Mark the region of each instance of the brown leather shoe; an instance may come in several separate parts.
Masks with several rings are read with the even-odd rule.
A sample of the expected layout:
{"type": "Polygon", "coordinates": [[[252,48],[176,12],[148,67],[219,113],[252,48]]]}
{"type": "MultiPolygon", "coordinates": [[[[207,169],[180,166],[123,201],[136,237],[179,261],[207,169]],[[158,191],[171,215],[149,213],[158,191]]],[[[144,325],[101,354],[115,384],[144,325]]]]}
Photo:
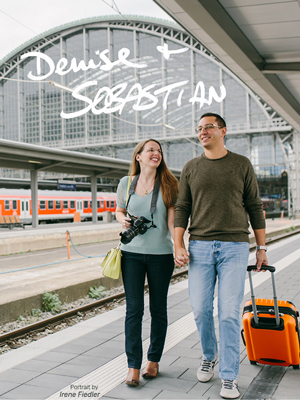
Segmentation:
{"type": "Polygon", "coordinates": [[[156,362],[148,361],[145,368],[144,369],[142,375],[143,378],[147,379],[151,379],[156,378],[158,373],[159,367],[159,366],[158,362],[156,362]]]}
{"type": "Polygon", "coordinates": [[[127,376],[125,382],[128,386],[132,386],[135,387],[139,386],[139,380],[140,370],[138,369],[133,368],[129,368],[127,376]]]}

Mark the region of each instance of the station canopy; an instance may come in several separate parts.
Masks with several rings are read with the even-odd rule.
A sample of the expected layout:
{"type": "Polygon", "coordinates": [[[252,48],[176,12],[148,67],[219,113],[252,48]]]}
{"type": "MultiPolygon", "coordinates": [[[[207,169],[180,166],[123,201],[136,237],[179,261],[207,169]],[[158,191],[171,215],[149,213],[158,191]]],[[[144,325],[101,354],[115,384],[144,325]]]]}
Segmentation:
{"type": "Polygon", "coordinates": [[[287,121],[300,132],[300,0],[189,0],[153,0],[163,9],[181,26],[208,49],[249,87],[263,99],[287,121]]]}
{"type": "MultiPolygon", "coordinates": [[[[128,174],[130,161],[72,151],[57,149],[2,139],[0,139],[0,168],[7,168],[20,169],[32,171],[45,171],[57,173],[62,173],[85,176],[93,176],[119,179],[128,174]]],[[[171,170],[178,179],[180,176],[180,170],[171,170]]]]}

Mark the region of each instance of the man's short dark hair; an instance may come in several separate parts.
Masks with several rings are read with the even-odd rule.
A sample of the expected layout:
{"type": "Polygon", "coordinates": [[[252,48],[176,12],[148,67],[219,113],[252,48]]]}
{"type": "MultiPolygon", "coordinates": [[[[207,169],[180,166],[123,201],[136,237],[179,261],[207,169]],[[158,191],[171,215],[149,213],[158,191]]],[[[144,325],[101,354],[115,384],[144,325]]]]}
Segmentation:
{"type": "Polygon", "coordinates": [[[224,119],[219,115],[215,113],[209,113],[209,112],[204,114],[200,117],[199,122],[202,118],[207,117],[215,117],[217,122],[220,127],[226,127],[226,123],[224,119]]]}

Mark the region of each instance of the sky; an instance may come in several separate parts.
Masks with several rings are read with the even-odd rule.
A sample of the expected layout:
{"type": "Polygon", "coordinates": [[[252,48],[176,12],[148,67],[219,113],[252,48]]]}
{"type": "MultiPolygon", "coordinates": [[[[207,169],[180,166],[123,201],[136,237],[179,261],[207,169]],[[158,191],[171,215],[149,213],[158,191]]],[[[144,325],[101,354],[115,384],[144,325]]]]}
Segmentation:
{"type": "Polygon", "coordinates": [[[0,60],[12,51],[27,41],[44,32],[57,26],[81,19],[99,16],[112,15],[119,15],[117,9],[124,15],[139,15],[158,18],[168,20],[172,20],[164,11],[151,0],[51,0],[50,2],[41,0],[0,0],[0,60]]]}

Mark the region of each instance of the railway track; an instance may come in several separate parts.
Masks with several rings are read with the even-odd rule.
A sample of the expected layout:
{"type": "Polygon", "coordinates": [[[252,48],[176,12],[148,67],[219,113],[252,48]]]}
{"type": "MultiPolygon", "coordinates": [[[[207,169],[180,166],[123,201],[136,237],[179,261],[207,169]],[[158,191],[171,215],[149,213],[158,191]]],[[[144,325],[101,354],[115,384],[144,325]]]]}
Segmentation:
{"type": "MultiPolygon", "coordinates": [[[[67,327],[106,311],[115,307],[125,301],[125,292],[121,292],[111,296],[100,299],[93,302],[58,314],[49,318],[25,326],[0,335],[0,347],[7,346],[11,349],[20,347],[31,341],[37,340],[45,336],[66,328],[67,327]],[[77,320],[79,316],[80,321],[77,320]]],[[[300,229],[297,229],[266,240],[267,245],[276,242],[299,233],[300,229]]],[[[174,273],[172,277],[171,284],[175,283],[180,279],[185,279],[187,276],[187,269],[183,269],[174,273]]],[[[250,251],[255,251],[255,245],[250,245],[250,251]]],[[[147,290],[147,284],[144,289],[147,290]]]]}
{"type": "MultiPolygon", "coordinates": [[[[122,292],[95,301],[58,314],[42,320],[11,331],[0,335],[0,347],[6,345],[11,349],[20,347],[31,341],[37,340],[47,335],[47,334],[56,332],[76,324],[81,321],[92,317],[122,304],[125,299],[125,294],[123,290],[122,292]]],[[[180,279],[185,279],[185,274],[187,277],[187,269],[183,269],[180,271],[174,273],[171,280],[171,284],[175,283],[180,279]]],[[[145,285],[145,291],[146,293],[149,285],[145,285]]]]}

